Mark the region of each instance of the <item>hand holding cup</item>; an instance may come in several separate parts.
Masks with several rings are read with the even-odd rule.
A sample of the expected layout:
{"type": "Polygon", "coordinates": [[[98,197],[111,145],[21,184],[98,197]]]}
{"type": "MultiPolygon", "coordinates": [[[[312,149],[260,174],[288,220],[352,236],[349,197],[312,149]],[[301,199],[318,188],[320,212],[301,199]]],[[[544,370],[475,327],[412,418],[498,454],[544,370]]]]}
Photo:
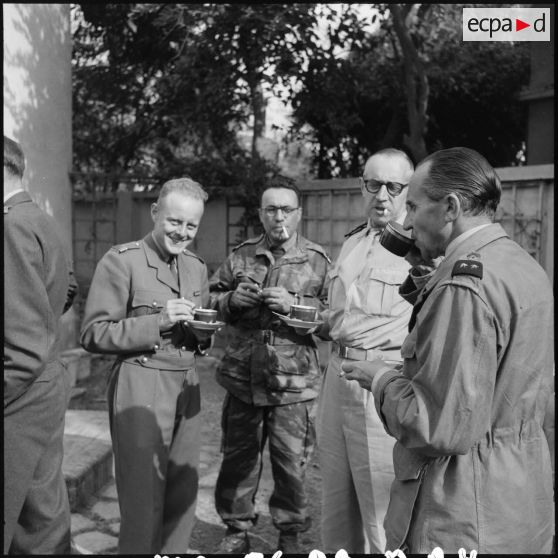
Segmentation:
{"type": "Polygon", "coordinates": [[[172,328],[177,322],[186,321],[193,319],[193,310],[195,307],[195,303],[183,298],[176,299],[172,299],[168,300],[159,315],[159,331],[166,331],[172,328]]]}
{"type": "MultiPolygon", "coordinates": [[[[212,323],[216,322],[217,314],[218,314],[217,310],[206,308],[198,308],[193,309],[193,320],[206,323],[212,323]]],[[[205,330],[198,327],[191,323],[187,323],[187,325],[194,334],[199,344],[206,341],[218,330],[216,329],[205,330]]]]}
{"type": "Polygon", "coordinates": [[[295,299],[294,295],[291,295],[283,286],[279,286],[275,287],[267,287],[262,290],[262,297],[265,304],[273,311],[284,314],[288,313],[295,299]]]}

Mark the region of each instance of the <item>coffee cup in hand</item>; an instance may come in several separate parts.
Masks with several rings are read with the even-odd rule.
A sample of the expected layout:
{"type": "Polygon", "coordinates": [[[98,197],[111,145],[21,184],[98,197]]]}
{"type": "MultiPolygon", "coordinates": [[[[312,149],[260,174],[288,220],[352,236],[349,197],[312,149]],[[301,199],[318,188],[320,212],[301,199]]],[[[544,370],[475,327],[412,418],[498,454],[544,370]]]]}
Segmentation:
{"type": "Polygon", "coordinates": [[[194,318],[196,321],[200,321],[204,322],[209,323],[215,322],[217,317],[217,310],[201,308],[195,308],[194,311],[194,318]]]}
{"type": "Polygon", "coordinates": [[[389,221],[380,236],[380,241],[381,245],[394,254],[398,256],[404,257],[414,245],[414,240],[404,228],[400,224],[395,221],[389,221]]]}
{"type": "Polygon", "coordinates": [[[291,305],[290,310],[290,317],[296,319],[309,322],[315,321],[316,315],[316,308],[311,306],[297,305],[291,305]]]}

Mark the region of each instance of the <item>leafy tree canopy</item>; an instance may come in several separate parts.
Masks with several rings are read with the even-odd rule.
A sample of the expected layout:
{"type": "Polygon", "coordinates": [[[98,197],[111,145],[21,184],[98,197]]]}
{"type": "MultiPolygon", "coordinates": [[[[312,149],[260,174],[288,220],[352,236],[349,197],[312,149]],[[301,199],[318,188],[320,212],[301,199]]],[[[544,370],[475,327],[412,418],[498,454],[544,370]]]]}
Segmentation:
{"type": "Polygon", "coordinates": [[[438,4],[378,4],[373,23],[354,4],[82,4],[73,6],[74,170],[85,172],[158,175],[161,179],[187,173],[207,186],[233,187],[249,204],[254,187],[278,174],[278,168],[261,158],[256,145],[265,128],[265,97],[276,94],[292,107],[293,122],[289,139],[300,138],[313,146],[316,176],[357,176],[368,154],[385,146],[405,147],[417,159],[437,148],[463,144],[481,151],[495,166],[511,164],[525,134],[526,109],[518,100],[519,90],[528,83],[528,43],[462,43],[461,38],[461,10],[464,5],[438,4]],[[248,127],[254,132],[250,151],[239,146],[238,131],[248,127]]]}

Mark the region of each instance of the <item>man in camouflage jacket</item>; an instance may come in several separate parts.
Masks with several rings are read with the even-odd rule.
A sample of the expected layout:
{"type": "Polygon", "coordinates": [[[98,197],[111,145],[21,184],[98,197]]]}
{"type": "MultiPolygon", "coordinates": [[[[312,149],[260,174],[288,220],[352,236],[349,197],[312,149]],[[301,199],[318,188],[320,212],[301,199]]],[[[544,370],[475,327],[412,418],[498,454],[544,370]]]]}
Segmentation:
{"type": "Polygon", "coordinates": [[[280,530],[279,547],[284,552],[297,552],[297,534],[310,527],[304,483],[305,470],[315,438],[312,414],[313,401],[318,395],[320,375],[316,344],[311,335],[300,335],[275,314],[288,314],[291,305],[297,303],[321,309],[327,296],[325,281],[330,261],[322,247],[300,236],[296,231],[301,217],[299,190],[290,184],[281,183],[263,190],[260,217],[266,234],[248,240],[237,247],[210,279],[211,302],[230,326],[231,334],[225,354],[217,370],[217,380],[227,390],[222,417],[224,457],[216,487],[216,509],[229,528],[217,552],[224,553],[245,553],[250,549],[247,531],[257,520],[254,503],[261,473],[263,449],[268,438],[275,487],[269,502],[273,523],[280,530]]]}

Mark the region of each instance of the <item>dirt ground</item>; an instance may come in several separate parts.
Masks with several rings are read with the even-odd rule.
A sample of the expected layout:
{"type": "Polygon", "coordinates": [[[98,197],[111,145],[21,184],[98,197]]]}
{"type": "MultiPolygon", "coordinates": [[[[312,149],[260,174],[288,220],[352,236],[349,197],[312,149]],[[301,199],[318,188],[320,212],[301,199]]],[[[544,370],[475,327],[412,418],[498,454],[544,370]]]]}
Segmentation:
{"type": "MultiPolygon", "coordinates": [[[[198,366],[202,395],[202,436],[203,444],[214,456],[212,470],[206,471],[205,478],[200,471],[200,494],[198,501],[197,522],[192,533],[191,548],[207,554],[214,553],[225,531],[224,526],[215,512],[212,495],[216,476],[220,462],[220,453],[219,449],[221,433],[220,423],[221,407],[225,392],[215,381],[215,366],[221,353],[218,349],[213,352],[213,356],[199,359],[198,366]]],[[[260,489],[256,501],[256,508],[259,514],[258,524],[250,531],[251,551],[268,554],[273,553],[277,550],[278,532],[272,524],[267,504],[272,486],[272,480],[268,456],[266,451],[260,489]]],[[[85,388],[83,394],[73,398],[70,404],[71,409],[107,410],[105,387],[106,383],[106,375],[112,364],[112,358],[102,356],[94,358],[90,376],[78,384],[79,389],[85,388]]],[[[312,524],[311,528],[300,536],[301,552],[307,554],[314,549],[320,549],[319,523],[320,519],[320,488],[321,480],[316,451],[307,470],[307,487],[312,524]]]]}

